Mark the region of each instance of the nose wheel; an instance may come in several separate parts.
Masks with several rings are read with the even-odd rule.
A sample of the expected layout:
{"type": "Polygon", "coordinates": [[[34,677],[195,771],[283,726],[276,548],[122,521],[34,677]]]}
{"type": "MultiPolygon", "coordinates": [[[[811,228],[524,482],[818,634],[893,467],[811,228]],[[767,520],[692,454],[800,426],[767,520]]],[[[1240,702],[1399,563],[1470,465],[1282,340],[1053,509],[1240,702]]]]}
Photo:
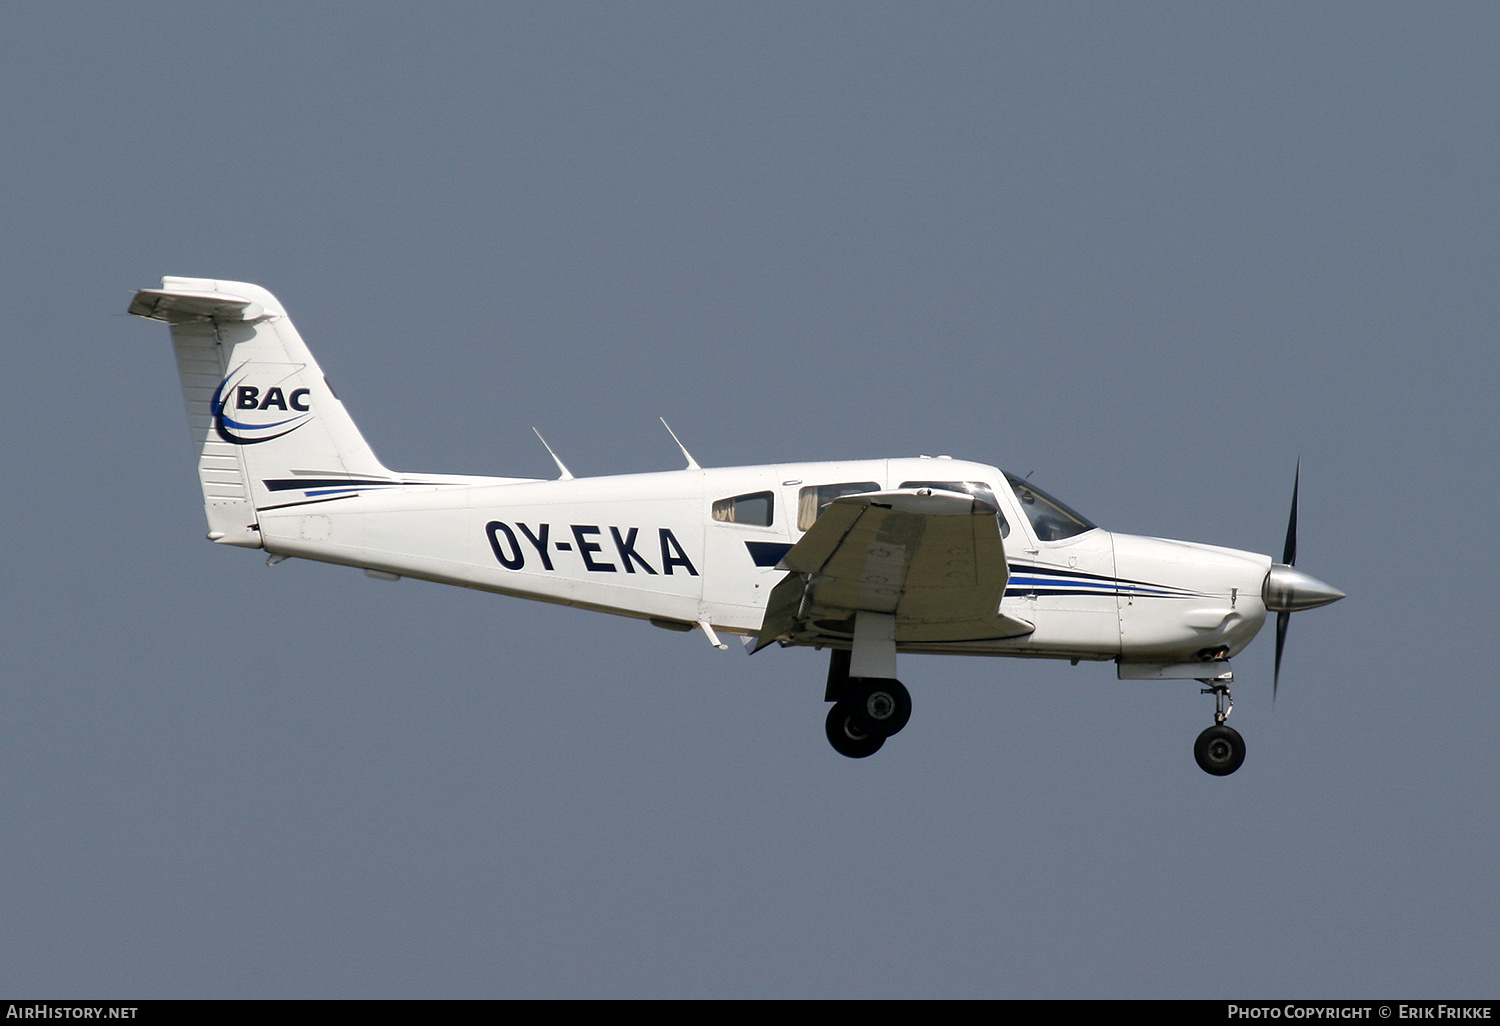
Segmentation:
{"type": "Polygon", "coordinates": [[[1194,756],[1199,767],[1211,775],[1226,776],[1235,772],[1245,760],[1245,741],[1236,729],[1227,726],[1225,722],[1232,711],[1233,703],[1230,687],[1233,681],[1233,672],[1228,672],[1217,678],[1199,680],[1205,686],[1200,693],[1215,695],[1215,725],[1204,730],[1194,742],[1194,756]]]}
{"type": "Polygon", "coordinates": [[[1241,735],[1233,728],[1220,724],[1205,729],[1197,738],[1194,745],[1194,756],[1200,768],[1211,775],[1226,776],[1235,772],[1245,759],[1245,744],[1241,735]]]}

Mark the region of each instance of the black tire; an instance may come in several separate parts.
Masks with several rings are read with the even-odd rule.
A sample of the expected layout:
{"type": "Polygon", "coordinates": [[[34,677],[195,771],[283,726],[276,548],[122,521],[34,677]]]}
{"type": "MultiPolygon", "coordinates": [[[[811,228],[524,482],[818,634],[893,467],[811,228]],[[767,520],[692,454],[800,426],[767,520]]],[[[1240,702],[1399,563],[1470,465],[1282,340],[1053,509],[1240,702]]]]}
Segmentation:
{"type": "Polygon", "coordinates": [[[909,722],[912,710],[912,702],[909,692],[899,680],[887,678],[859,678],[851,680],[845,700],[869,729],[888,737],[900,732],[909,722]]]}
{"type": "Polygon", "coordinates": [[[885,743],[885,735],[865,725],[857,710],[845,702],[838,702],[830,709],[825,726],[827,738],[836,752],[849,758],[865,758],[877,752],[885,743]]]}
{"type": "Polygon", "coordinates": [[[1246,752],[1244,740],[1235,729],[1222,725],[1206,728],[1198,737],[1194,745],[1194,756],[1200,768],[1211,775],[1226,776],[1235,772],[1243,763],[1246,752]]]}

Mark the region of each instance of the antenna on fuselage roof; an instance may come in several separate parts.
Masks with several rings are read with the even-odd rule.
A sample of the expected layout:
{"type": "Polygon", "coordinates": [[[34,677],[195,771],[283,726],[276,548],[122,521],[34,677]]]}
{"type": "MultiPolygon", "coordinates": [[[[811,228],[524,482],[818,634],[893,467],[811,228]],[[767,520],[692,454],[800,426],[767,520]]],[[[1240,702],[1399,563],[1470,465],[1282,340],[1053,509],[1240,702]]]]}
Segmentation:
{"type": "Polygon", "coordinates": [[[534,432],[556,464],[560,472],[560,476],[558,480],[572,480],[574,477],[569,470],[552,449],[537,428],[533,427],[534,432]]]}
{"type": "Polygon", "coordinates": [[[693,470],[700,470],[702,469],[677,436],[663,417],[659,418],[661,422],[678,446],[687,461],[687,467],[684,469],[693,470]]]}

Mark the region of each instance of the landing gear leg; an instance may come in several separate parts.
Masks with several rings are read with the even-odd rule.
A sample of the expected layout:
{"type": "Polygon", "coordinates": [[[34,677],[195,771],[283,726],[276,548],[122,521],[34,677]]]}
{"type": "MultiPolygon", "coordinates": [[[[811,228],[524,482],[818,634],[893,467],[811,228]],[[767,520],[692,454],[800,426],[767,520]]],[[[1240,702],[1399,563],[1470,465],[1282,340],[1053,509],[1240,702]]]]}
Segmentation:
{"type": "Polygon", "coordinates": [[[1233,673],[1230,671],[1216,678],[1210,678],[1200,679],[1200,683],[1207,685],[1199,693],[1204,694],[1214,694],[1216,703],[1215,725],[1223,725],[1232,712],[1233,702],[1230,690],[1233,683],[1233,673]]]}
{"type": "Polygon", "coordinates": [[[833,649],[831,653],[830,663],[825,691],[825,702],[836,702],[844,697],[850,678],[851,651],[847,650],[833,649]]]}
{"type": "Polygon", "coordinates": [[[1239,732],[1224,723],[1234,708],[1230,688],[1233,682],[1233,675],[1230,671],[1217,678],[1199,680],[1205,686],[1200,693],[1214,695],[1216,703],[1215,725],[1204,730],[1194,742],[1194,756],[1200,768],[1211,775],[1226,776],[1235,772],[1243,763],[1245,756],[1245,743],[1239,732]]]}
{"type": "Polygon", "coordinates": [[[879,750],[887,738],[899,732],[910,719],[912,704],[909,692],[895,677],[895,649],[893,637],[893,618],[887,615],[859,613],[852,650],[834,650],[831,655],[824,701],[834,702],[826,723],[826,734],[831,745],[839,753],[851,758],[864,758],[879,750]],[[858,668],[863,675],[850,675],[853,668],[858,668]]]}

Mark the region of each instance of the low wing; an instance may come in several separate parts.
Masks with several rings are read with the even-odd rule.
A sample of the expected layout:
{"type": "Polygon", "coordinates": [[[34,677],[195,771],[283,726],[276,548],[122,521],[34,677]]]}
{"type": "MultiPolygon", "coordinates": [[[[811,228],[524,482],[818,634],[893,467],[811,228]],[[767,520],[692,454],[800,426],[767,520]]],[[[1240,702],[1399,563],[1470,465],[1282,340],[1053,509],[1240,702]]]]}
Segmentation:
{"type": "Polygon", "coordinates": [[[896,644],[990,640],[1028,635],[1034,626],[997,612],[1009,575],[995,507],[969,494],[922,488],[844,496],[833,501],[778,565],[789,573],[772,592],[755,649],[777,641],[800,644],[846,641],[853,635],[853,615],[860,610],[894,614],[896,644]]]}

